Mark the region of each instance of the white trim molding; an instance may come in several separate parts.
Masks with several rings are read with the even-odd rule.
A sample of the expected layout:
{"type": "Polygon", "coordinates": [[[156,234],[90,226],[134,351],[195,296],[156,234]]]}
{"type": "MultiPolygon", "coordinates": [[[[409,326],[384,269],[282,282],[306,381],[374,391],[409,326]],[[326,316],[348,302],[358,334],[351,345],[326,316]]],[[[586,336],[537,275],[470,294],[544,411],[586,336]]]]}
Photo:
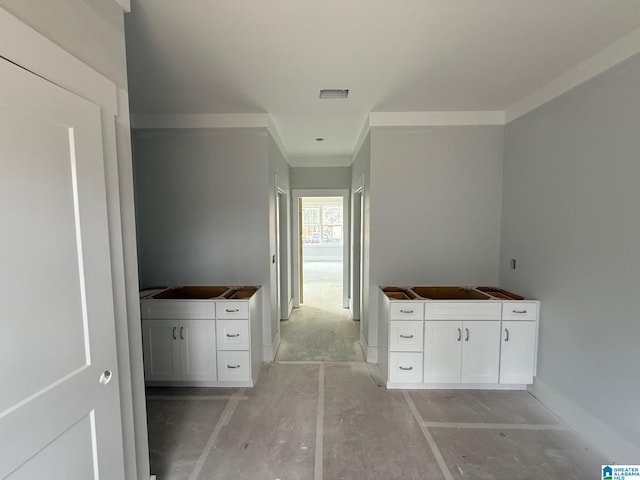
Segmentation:
{"type": "Polygon", "coordinates": [[[267,128],[273,139],[276,144],[280,150],[286,162],[290,164],[290,161],[287,154],[287,150],[283,140],[282,139],[276,124],[272,116],[267,114],[268,117],[267,122],[268,123],[267,128]]]}
{"type": "Polygon", "coordinates": [[[118,116],[118,94],[116,84],[51,41],[43,35],[18,19],[0,7],[0,51],[3,57],[59,86],[80,96],[98,105],[114,116],[118,116]]]}
{"type": "Polygon", "coordinates": [[[263,345],[263,362],[271,362],[275,360],[275,356],[279,348],[281,340],[280,332],[277,331],[274,339],[271,345],[263,345]]]}
{"type": "Polygon", "coordinates": [[[579,85],[640,52],[640,29],[637,29],[630,34],[606,48],[569,71],[553,80],[543,87],[510,106],[506,111],[506,123],[520,117],[579,85]]]}
{"type": "Polygon", "coordinates": [[[290,167],[348,167],[351,165],[352,161],[351,157],[292,157],[289,161],[290,167]]]}
{"type": "MultiPolygon", "coordinates": [[[[415,111],[413,112],[371,112],[369,115],[368,127],[407,126],[453,126],[486,125],[505,125],[505,111],[415,111]]],[[[366,137],[367,124],[365,125],[362,138],[366,137]]]]}

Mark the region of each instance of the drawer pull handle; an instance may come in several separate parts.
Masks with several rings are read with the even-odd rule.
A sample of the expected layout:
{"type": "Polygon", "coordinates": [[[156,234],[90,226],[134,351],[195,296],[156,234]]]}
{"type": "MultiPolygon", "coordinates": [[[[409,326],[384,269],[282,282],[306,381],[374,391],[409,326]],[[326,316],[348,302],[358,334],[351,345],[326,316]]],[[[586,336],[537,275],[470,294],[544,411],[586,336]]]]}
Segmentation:
{"type": "Polygon", "coordinates": [[[174,326],[172,332],[172,336],[173,340],[176,340],[177,339],[176,334],[177,327],[174,326]]]}
{"type": "Polygon", "coordinates": [[[238,364],[239,365],[227,365],[227,368],[232,369],[238,369],[242,366],[238,364]]]}
{"type": "Polygon", "coordinates": [[[239,333],[231,334],[227,333],[226,336],[230,338],[239,337],[240,335],[239,333]]]}
{"type": "Polygon", "coordinates": [[[470,333],[468,328],[465,328],[465,341],[469,341],[470,333]]]}
{"type": "Polygon", "coordinates": [[[184,337],[184,326],[181,326],[180,329],[180,339],[182,340],[186,339],[184,337]]]}
{"type": "Polygon", "coordinates": [[[400,370],[409,371],[413,370],[413,366],[407,367],[399,366],[399,368],[400,370]]]}
{"type": "Polygon", "coordinates": [[[457,334],[458,332],[457,341],[461,341],[462,337],[462,332],[461,328],[457,328],[457,334]]]}
{"type": "Polygon", "coordinates": [[[400,313],[407,314],[413,314],[415,312],[412,308],[411,310],[400,309],[400,313]]]}
{"type": "Polygon", "coordinates": [[[405,339],[409,339],[414,338],[414,335],[413,334],[409,335],[405,335],[401,334],[400,337],[401,338],[405,339]]]}
{"type": "Polygon", "coordinates": [[[527,310],[512,310],[512,313],[517,314],[526,314],[527,312],[527,310]]]}
{"type": "Polygon", "coordinates": [[[509,331],[506,327],[505,330],[505,337],[504,341],[507,342],[509,341],[509,331]]]}
{"type": "Polygon", "coordinates": [[[226,307],[225,312],[230,313],[236,313],[240,311],[240,309],[238,308],[233,309],[227,308],[226,307]]]}

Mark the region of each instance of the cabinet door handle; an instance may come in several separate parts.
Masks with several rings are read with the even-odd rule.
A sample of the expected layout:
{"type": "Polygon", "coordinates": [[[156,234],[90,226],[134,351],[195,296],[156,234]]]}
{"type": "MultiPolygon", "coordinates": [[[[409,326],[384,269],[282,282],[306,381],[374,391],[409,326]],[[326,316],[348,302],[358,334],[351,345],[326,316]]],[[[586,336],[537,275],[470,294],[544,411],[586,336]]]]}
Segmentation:
{"type": "Polygon", "coordinates": [[[172,332],[172,336],[173,340],[174,340],[178,339],[176,337],[176,332],[177,328],[178,327],[174,326],[172,332]]]}
{"type": "Polygon", "coordinates": [[[180,339],[183,340],[184,340],[184,326],[181,326],[180,329],[180,339]]]}
{"type": "Polygon", "coordinates": [[[506,327],[504,330],[505,330],[505,336],[504,341],[507,342],[509,341],[509,331],[506,327]]]}
{"type": "Polygon", "coordinates": [[[400,370],[409,371],[413,370],[413,366],[407,367],[399,366],[399,368],[400,370]]]}
{"type": "Polygon", "coordinates": [[[462,332],[461,328],[457,328],[457,334],[458,332],[457,341],[461,341],[462,337],[462,332]]]}
{"type": "Polygon", "coordinates": [[[239,333],[231,334],[227,333],[226,336],[230,338],[239,337],[240,335],[239,333]]]}
{"type": "Polygon", "coordinates": [[[226,307],[225,312],[230,313],[236,313],[240,311],[240,309],[238,308],[233,309],[227,308],[226,307]]]}
{"type": "Polygon", "coordinates": [[[517,314],[526,314],[527,312],[526,308],[525,310],[512,310],[512,313],[517,314]]]}
{"type": "Polygon", "coordinates": [[[405,335],[401,334],[400,337],[401,338],[405,339],[409,339],[414,338],[414,335],[413,334],[409,335],[405,335]]]}
{"type": "Polygon", "coordinates": [[[238,369],[242,366],[238,364],[239,365],[227,365],[227,368],[232,369],[238,369]]]}
{"type": "Polygon", "coordinates": [[[413,314],[414,312],[414,310],[413,309],[409,310],[400,309],[400,313],[407,314],[413,314]]]}
{"type": "Polygon", "coordinates": [[[469,341],[470,333],[468,328],[465,328],[465,341],[469,341]]]}

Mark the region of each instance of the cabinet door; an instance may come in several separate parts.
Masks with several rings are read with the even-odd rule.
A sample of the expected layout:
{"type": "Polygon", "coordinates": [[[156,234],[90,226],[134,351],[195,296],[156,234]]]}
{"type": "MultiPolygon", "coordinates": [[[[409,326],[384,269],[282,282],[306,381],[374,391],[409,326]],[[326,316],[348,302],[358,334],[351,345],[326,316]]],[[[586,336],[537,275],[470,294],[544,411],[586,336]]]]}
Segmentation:
{"type": "Polygon", "coordinates": [[[502,331],[500,365],[500,384],[531,384],[533,380],[534,365],[535,357],[536,321],[502,321],[502,331]]]}
{"type": "Polygon", "coordinates": [[[178,336],[180,340],[181,376],[181,380],[202,380],[215,381],[217,377],[216,360],[215,321],[211,320],[183,320],[177,323],[179,329],[178,336]]]}
{"type": "Polygon", "coordinates": [[[180,355],[178,339],[178,328],[175,321],[168,320],[142,320],[143,332],[144,361],[145,377],[147,381],[162,381],[177,380],[180,376],[180,355]]]}
{"type": "Polygon", "coordinates": [[[460,383],[462,339],[462,322],[454,321],[425,321],[424,351],[424,383],[460,383]]]}
{"type": "Polygon", "coordinates": [[[500,352],[500,321],[469,321],[463,323],[462,367],[460,381],[464,383],[480,384],[485,383],[498,383],[500,352]]]}

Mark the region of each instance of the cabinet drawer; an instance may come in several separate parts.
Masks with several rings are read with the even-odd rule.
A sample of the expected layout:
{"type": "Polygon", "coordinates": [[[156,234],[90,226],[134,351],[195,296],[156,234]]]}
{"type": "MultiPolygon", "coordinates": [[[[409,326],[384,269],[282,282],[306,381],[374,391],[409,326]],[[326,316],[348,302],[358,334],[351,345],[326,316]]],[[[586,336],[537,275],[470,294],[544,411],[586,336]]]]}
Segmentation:
{"type": "Polygon", "coordinates": [[[251,370],[250,353],[247,351],[220,351],[218,354],[218,381],[222,382],[227,381],[247,381],[251,380],[251,370]]]}
{"type": "Polygon", "coordinates": [[[424,304],[419,302],[392,302],[390,305],[390,320],[423,320],[424,316],[424,304]]]}
{"type": "Polygon", "coordinates": [[[538,312],[538,302],[505,302],[503,305],[502,320],[536,320],[538,312]]]}
{"type": "Polygon", "coordinates": [[[217,320],[217,346],[218,350],[249,350],[249,325],[248,320],[217,320]]]}
{"type": "Polygon", "coordinates": [[[141,307],[141,318],[147,319],[215,319],[215,302],[207,300],[168,300],[144,299],[140,301],[141,307]]]}
{"type": "Polygon", "coordinates": [[[422,353],[415,353],[391,352],[389,356],[389,379],[390,383],[422,383],[423,371],[422,353]]]}
{"type": "Polygon", "coordinates": [[[248,302],[240,301],[218,301],[216,304],[216,319],[249,319],[249,307],[248,302]]]}
{"type": "Polygon", "coordinates": [[[477,302],[470,302],[466,301],[458,302],[439,302],[428,302],[425,306],[425,319],[430,320],[500,320],[502,315],[502,307],[501,303],[491,301],[477,302]]]}
{"type": "Polygon", "coordinates": [[[423,348],[423,322],[415,321],[391,321],[389,333],[390,337],[389,339],[390,351],[406,351],[421,352],[423,348]]]}

